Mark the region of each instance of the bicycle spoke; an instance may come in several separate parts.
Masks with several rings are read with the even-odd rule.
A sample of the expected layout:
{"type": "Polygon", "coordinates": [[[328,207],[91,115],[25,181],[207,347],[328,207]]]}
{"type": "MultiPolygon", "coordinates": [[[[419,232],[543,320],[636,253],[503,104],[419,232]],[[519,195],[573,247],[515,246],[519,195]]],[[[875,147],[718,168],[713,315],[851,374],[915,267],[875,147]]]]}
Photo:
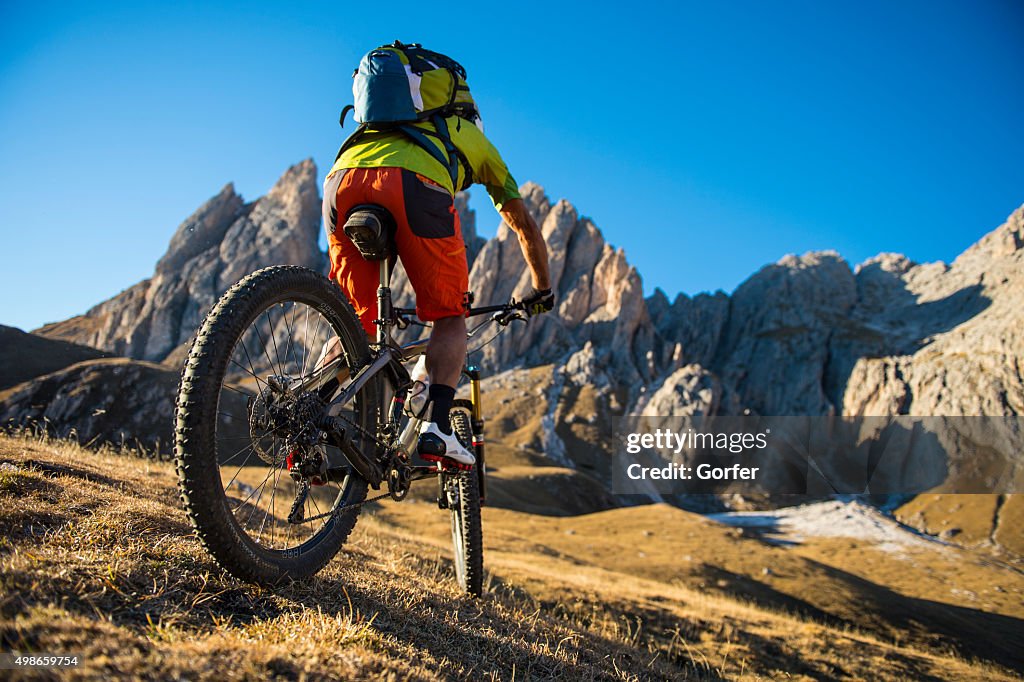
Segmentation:
{"type": "Polygon", "coordinates": [[[254,320],[252,328],[260,342],[262,349],[270,367],[270,371],[276,371],[274,367],[273,362],[270,357],[265,343],[259,330],[258,325],[254,320]]]}
{"type": "MultiPolygon", "coordinates": [[[[317,321],[317,326],[314,332],[313,339],[315,344],[317,338],[318,338],[320,326],[323,320],[322,315],[317,311],[318,320],[317,321]]],[[[306,375],[305,368],[305,361],[300,375],[304,377],[306,375]]],[[[309,357],[312,357],[313,353],[313,347],[311,346],[309,350],[309,357]]]]}
{"type": "Polygon", "coordinates": [[[227,389],[246,397],[246,398],[250,398],[254,396],[250,393],[248,393],[225,383],[222,386],[222,388],[227,389]]]}
{"type": "MultiPolygon", "coordinates": [[[[262,533],[268,517],[274,510],[274,504],[277,490],[278,476],[277,468],[274,466],[274,480],[273,489],[270,502],[266,510],[262,521],[260,525],[257,537],[257,543],[262,537],[262,533]]],[[[271,547],[273,547],[273,525],[272,523],[271,536],[271,547]]]]}
{"type": "MultiPolygon", "coordinates": [[[[251,442],[234,453],[226,460],[220,463],[221,468],[247,449],[255,449],[251,442]]],[[[225,489],[234,481],[238,474],[245,465],[244,461],[240,468],[225,487],[225,489]]],[[[270,436],[282,427],[276,427],[271,431],[263,435],[263,437],[270,436]]],[[[219,436],[217,440],[220,440],[219,436]]],[[[226,439],[231,437],[225,437],[226,439]]]]}
{"type": "Polygon", "coordinates": [[[253,505],[253,509],[243,526],[248,527],[251,520],[256,511],[259,509],[259,504],[262,499],[265,489],[266,484],[274,473],[276,467],[271,466],[267,476],[260,485],[258,489],[259,490],[259,494],[253,505]]]}
{"type": "Polygon", "coordinates": [[[308,350],[308,326],[309,306],[306,306],[304,316],[304,328],[303,351],[303,358],[302,365],[300,369],[299,377],[305,377],[306,358],[308,350]]]}
{"type": "MultiPolygon", "coordinates": [[[[307,500],[306,506],[308,510],[308,508],[311,503],[315,511],[316,515],[320,515],[322,513],[317,503],[316,502],[315,495],[311,494],[307,500]]],[[[309,521],[310,530],[313,531],[314,529],[313,522],[309,521]]],[[[312,515],[307,512],[307,518],[312,515]]]]}
{"type": "Polygon", "coordinates": [[[278,372],[281,376],[285,374],[283,364],[282,364],[276,340],[276,336],[270,315],[269,316],[269,310],[264,312],[264,317],[266,317],[268,322],[269,334],[275,350],[275,356],[278,361],[278,372]]]}
{"type": "Polygon", "coordinates": [[[260,387],[260,378],[255,372],[255,368],[253,364],[244,341],[244,333],[239,342],[249,364],[250,370],[247,370],[238,363],[232,357],[230,361],[237,365],[244,371],[248,371],[256,380],[257,384],[257,388],[261,391],[264,389],[260,387]]]}
{"type": "MultiPolygon", "coordinates": [[[[282,319],[285,325],[285,328],[287,333],[288,343],[286,347],[286,361],[290,360],[293,347],[293,337],[287,314],[282,312],[282,319]]],[[[294,313],[294,302],[292,305],[292,310],[294,313]]]]}
{"type": "MultiPolygon", "coordinates": [[[[241,501],[234,511],[237,511],[243,505],[250,500],[253,495],[265,485],[270,476],[273,472],[273,466],[269,469],[271,469],[267,476],[260,485],[259,487],[253,489],[246,498],[241,501]]],[[[256,504],[258,504],[258,498],[256,504]]]]}

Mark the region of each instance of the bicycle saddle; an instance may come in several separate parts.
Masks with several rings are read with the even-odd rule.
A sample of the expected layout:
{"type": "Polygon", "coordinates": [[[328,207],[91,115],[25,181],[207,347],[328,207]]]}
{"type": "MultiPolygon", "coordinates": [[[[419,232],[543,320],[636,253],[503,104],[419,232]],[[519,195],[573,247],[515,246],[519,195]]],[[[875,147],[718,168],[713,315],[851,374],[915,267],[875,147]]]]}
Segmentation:
{"type": "Polygon", "coordinates": [[[364,259],[371,261],[379,261],[388,258],[392,250],[392,243],[395,230],[395,222],[393,217],[387,209],[382,206],[374,204],[361,204],[353,207],[347,214],[344,226],[344,232],[352,241],[364,259]]]}

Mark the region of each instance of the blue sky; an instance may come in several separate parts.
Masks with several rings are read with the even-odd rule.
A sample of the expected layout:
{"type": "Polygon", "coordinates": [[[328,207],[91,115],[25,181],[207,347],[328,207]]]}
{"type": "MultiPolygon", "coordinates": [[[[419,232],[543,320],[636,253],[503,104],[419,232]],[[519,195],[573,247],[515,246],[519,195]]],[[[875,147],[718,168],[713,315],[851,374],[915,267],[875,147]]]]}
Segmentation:
{"type": "MultiPolygon", "coordinates": [[[[670,293],[734,288],[762,265],[788,253],[833,247],[854,264],[881,251],[901,251],[917,261],[950,260],[1024,202],[1024,5],[1017,0],[900,2],[540,3],[445,5],[460,10],[438,12],[425,3],[387,2],[376,16],[367,3],[32,3],[0,2],[0,323],[29,328],[78,313],[149,275],[178,223],[230,180],[247,200],[262,195],[288,166],[312,155],[324,175],[342,137],[336,115],[351,98],[349,75],[363,51],[398,38],[449,53],[464,63],[491,136],[519,181],[536,180],[553,197],[570,199],[641,272],[647,292],[658,286],[670,293]]],[[[480,187],[473,191],[480,232],[490,236],[499,222],[480,187]]]]}

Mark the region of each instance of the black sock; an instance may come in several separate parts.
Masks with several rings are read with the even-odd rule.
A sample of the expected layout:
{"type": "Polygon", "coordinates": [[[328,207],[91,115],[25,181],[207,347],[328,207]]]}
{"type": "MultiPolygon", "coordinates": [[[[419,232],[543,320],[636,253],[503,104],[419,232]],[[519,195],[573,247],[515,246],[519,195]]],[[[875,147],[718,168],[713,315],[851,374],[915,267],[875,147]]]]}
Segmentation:
{"type": "Polygon", "coordinates": [[[440,384],[431,384],[429,387],[428,400],[431,405],[431,421],[437,424],[440,431],[446,435],[450,435],[452,432],[450,422],[450,411],[456,392],[454,387],[440,384]]]}

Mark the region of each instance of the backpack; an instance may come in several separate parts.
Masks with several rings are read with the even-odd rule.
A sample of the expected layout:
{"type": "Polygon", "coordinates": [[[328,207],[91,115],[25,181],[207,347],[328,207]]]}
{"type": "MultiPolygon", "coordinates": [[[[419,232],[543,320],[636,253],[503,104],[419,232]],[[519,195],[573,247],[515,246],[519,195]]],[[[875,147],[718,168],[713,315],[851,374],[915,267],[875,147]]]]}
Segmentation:
{"type": "Polygon", "coordinates": [[[451,140],[446,117],[457,115],[479,125],[479,113],[466,82],[466,70],[456,61],[442,54],[425,49],[419,44],[404,44],[396,40],[393,44],[379,47],[365,55],[353,75],[354,105],[345,106],[339,120],[342,126],[349,110],[353,110],[358,127],[342,144],[336,159],[351,145],[369,135],[401,132],[429,153],[446,168],[456,190],[464,189],[473,183],[471,165],[451,140]],[[461,188],[457,186],[458,163],[464,166],[465,180],[461,188]],[[433,131],[411,125],[428,120],[433,124],[433,131]],[[428,138],[434,138],[442,142],[445,152],[441,152],[428,138]]]}

